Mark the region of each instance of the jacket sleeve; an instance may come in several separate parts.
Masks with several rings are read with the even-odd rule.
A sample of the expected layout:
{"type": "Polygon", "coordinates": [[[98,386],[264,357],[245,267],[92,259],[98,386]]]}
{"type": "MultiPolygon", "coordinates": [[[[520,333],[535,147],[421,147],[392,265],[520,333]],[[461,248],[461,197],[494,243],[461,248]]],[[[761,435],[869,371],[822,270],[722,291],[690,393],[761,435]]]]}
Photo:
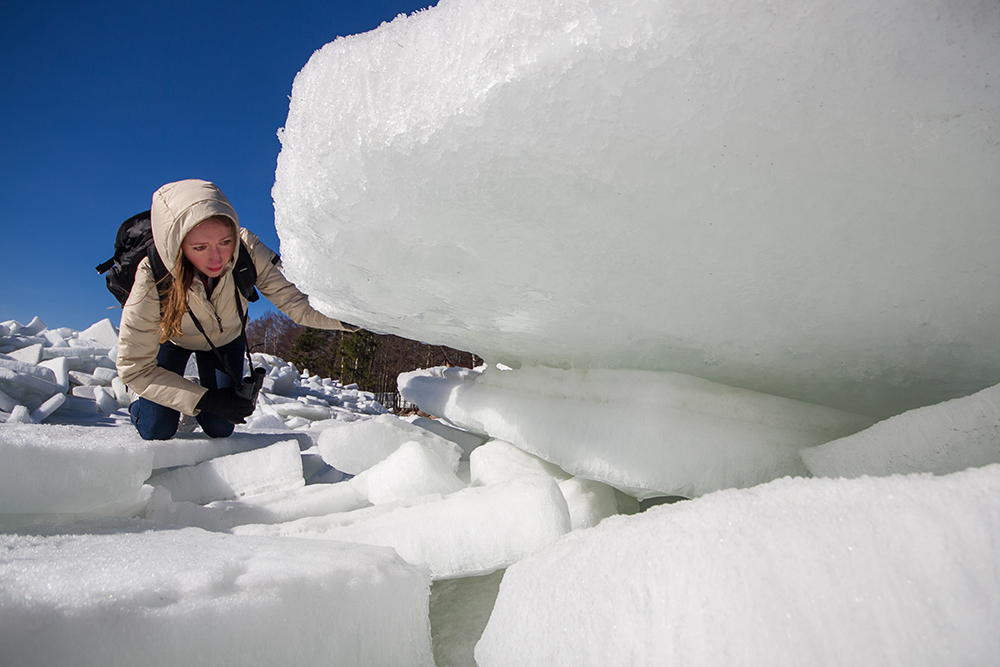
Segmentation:
{"type": "Polygon", "coordinates": [[[119,331],[119,339],[116,363],[119,375],[124,383],[141,397],[188,415],[197,415],[200,411],[195,407],[207,389],[187,379],[178,374],[158,366],[160,310],[159,298],[148,259],[143,259],[137,268],[135,282],[123,309],[119,331]]]}
{"type": "Polygon", "coordinates": [[[316,310],[309,304],[308,297],[296,288],[281,272],[280,263],[273,263],[276,254],[265,245],[252,233],[243,229],[243,239],[251,253],[257,273],[256,288],[286,315],[299,325],[321,329],[351,331],[356,329],[337,320],[326,316],[316,310]]]}

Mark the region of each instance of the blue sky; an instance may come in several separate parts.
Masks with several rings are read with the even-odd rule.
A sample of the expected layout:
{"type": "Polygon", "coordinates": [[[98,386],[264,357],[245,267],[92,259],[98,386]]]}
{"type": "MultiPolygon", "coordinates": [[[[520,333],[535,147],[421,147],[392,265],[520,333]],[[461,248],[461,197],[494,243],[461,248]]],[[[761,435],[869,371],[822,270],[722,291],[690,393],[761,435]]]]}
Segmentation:
{"type": "MultiPolygon", "coordinates": [[[[0,11],[0,321],[15,319],[25,324],[36,314],[49,326],[82,329],[105,316],[118,323],[120,311],[94,267],[110,256],[118,224],[135,212],[148,209],[152,192],[166,182],[195,177],[215,181],[230,198],[245,225],[278,251],[270,192],[280,145],[275,133],[285,122],[293,79],[314,51],[339,36],[368,32],[398,15],[436,4],[436,0],[267,1],[251,0],[226,2],[175,0],[164,2],[3,0],[0,11]]],[[[250,308],[252,318],[268,312],[263,300],[250,308]]]]}

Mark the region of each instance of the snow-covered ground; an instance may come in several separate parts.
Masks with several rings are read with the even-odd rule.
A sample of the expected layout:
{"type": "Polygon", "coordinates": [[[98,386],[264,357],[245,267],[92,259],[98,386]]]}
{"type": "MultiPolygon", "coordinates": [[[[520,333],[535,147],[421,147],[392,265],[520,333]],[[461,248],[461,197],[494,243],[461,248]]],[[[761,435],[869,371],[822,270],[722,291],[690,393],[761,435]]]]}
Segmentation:
{"type": "Polygon", "coordinates": [[[26,325],[11,320],[0,324],[0,541],[0,651],[12,665],[132,665],[142,656],[144,664],[281,665],[325,664],[390,665],[449,664],[472,664],[472,649],[487,620],[503,569],[576,529],[592,526],[624,507],[634,512],[637,502],[603,484],[574,477],[506,443],[423,418],[398,419],[356,387],[302,374],[280,359],[255,353],[253,362],[269,371],[254,414],[230,439],[209,439],[187,418],[182,432],[169,441],[141,441],[124,409],[130,400],[113,367],[118,332],[108,319],[82,331],[48,327],[37,318],[26,325]]]}
{"type": "MultiPolygon", "coordinates": [[[[492,369],[502,377],[480,393],[463,386],[481,381],[488,369],[427,369],[400,379],[428,409],[444,406],[475,428],[462,431],[439,420],[396,418],[358,389],[302,374],[278,358],[254,355],[268,377],[253,417],[230,438],[213,441],[194,427],[168,441],[143,442],[130,424],[112,363],[117,332],[107,319],[81,332],[35,322],[0,324],[0,543],[0,651],[11,665],[317,665],[665,664],[992,664],[1000,654],[1000,459],[1000,387],[889,419],[849,436],[817,445],[797,427],[801,448],[781,447],[800,459],[797,475],[670,504],[640,504],[635,494],[567,471],[491,434],[518,439],[517,422],[527,423],[531,442],[561,443],[566,424],[593,430],[596,403],[609,441],[625,440],[590,466],[594,452],[561,450],[564,466],[627,476],[637,460],[657,461],[655,445],[635,437],[633,396],[606,374],[575,386],[590,398],[579,412],[551,416],[549,432],[506,391],[546,410],[561,385],[549,375],[492,369]],[[857,479],[809,478],[816,475],[848,475],[857,479]]],[[[708,403],[725,388],[669,375],[662,405],[642,404],[652,414],[688,403],[708,403]]],[[[782,477],[784,470],[724,447],[711,450],[737,476],[782,477]]],[[[729,394],[722,434],[738,432],[740,415],[765,408],[768,397],[739,391],[729,394]]],[[[707,438],[703,421],[686,421],[680,411],[672,424],[680,444],[707,438]]],[[[821,430],[829,414],[811,406],[795,406],[793,422],[821,430]]],[[[665,378],[632,377],[646,395],[665,378]]],[[[762,422],[775,429],[789,413],[778,410],[762,422]]]]}

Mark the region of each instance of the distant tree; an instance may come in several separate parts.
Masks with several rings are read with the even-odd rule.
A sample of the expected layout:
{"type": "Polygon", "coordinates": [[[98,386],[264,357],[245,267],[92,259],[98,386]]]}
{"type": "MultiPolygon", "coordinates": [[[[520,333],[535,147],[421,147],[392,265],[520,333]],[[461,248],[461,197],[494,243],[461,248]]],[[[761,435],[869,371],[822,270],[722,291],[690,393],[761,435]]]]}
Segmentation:
{"type": "Polygon", "coordinates": [[[292,348],[296,340],[305,329],[280,312],[269,312],[264,315],[249,322],[247,326],[247,337],[251,352],[263,352],[289,361],[292,348]]]}
{"type": "Polygon", "coordinates": [[[343,384],[357,383],[361,389],[371,390],[376,376],[374,365],[376,352],[378,348],[380,336],[364,330],[342,334],[338,351],[337,366],[338,375],[343,384]]]}
{"type": "Polygon", "coordinates": [[[370,371],[367,375],[367,385],[359,383],[360,388],[373,392],[385,406],[397,412],[405,407],[401,397],[397,390],[397,379],[400,373],[437,366],[461,366],[471,368],[482,364],[482,360],[476,355],[440,345],[431,345],[393,335],[380,335],[375,337],[376,343],[370,371]]]}
{"type": "Polygon", "coordinates": [[[306,327],[296,339],[286,360],[292,363],[301,371],[307,370],[311,373],[323,377],[336,378],[340,377],[337,361],[340,344],[339,336],[342,332],[324,330],[306,327]]]}
{"type": "Polygon", "coordinates": [[[483,361],[473,354],[438,345],[430,345],[393,335],[382,335],[363,330],[351,333],[302,327],[281,313],[270,312],[248,323],[247,334],[252,352],[263,352],[274,355],[294,364],[299,370],[339,380],[344,385],[355,383],[361,390],[373,392],[382,403],[391,409],[398,410],[404,404],[397,391],[397,378],[400,373],[437,366],[456,366],[475,367],[483,361]]]}

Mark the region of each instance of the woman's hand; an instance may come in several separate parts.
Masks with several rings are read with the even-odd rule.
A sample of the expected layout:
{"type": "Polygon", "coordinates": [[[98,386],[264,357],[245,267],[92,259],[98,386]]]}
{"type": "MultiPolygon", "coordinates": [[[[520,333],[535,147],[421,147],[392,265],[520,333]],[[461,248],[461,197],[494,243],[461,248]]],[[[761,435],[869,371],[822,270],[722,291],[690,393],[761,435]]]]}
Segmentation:
{"type": "Polygon", "coordinates": [[[255,404],[251,401],[236,395],[234,388],[228,387],[219,389],[208,389],[199,401],[196,407],[203,411],[221,416],[231,423],[236,424],[245,423],[245,418],[249,416],[254,412],[255,404]]]}

